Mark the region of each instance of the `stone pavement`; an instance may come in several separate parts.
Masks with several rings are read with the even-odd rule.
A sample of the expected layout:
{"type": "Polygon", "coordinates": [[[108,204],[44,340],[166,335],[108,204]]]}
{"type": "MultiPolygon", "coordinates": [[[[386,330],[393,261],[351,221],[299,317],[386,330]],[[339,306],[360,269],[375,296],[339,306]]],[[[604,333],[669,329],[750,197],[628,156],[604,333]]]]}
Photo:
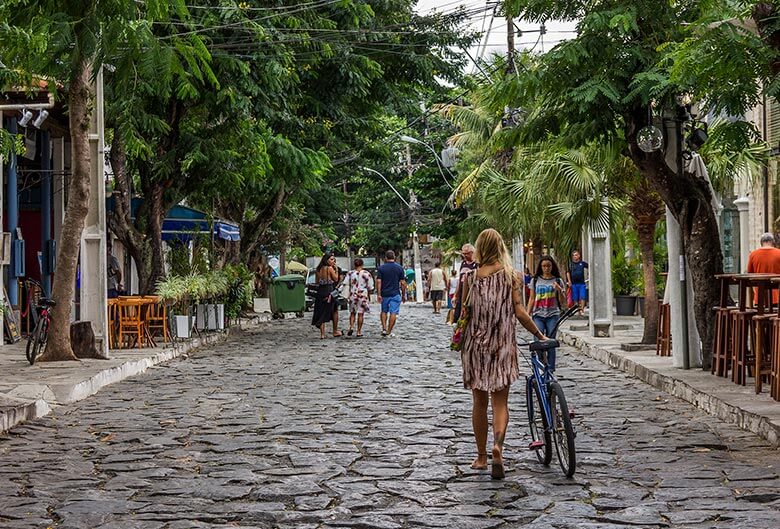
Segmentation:
{"type": "Polygon", "coordinates": [[[257,528],[508,528],[512,527],[604,529],[633,528],[775,528],[780,517],[780,454],[763,440],[621,372],[566,348],[560,352],[559,371],[571,407],[576,410],[578,471],[573,479],[565,479],[556,465],[545,469],[529,451],[522,384],[514,384],[510,398],[512,413],[505,454],[510,466],[505,481],[491,481],[487,472],[468,468],[475,452],[470,427],[471,394],[462,388],[459,356],[447,349],[449,328],[426,307],[405,305],[395,338],[379,338],[375,311],[368,319],[366,337],[318,340],[318,331],[303,320],[272,321],[164,365],[153,366],[143,374],[108,387],[88,399],[58,408],[52,415],[19,425],[0,438],[0,527],[9,529],[38,527],[152,529],[252,527],[257,528]]]}
{"type": "MultiPolygon", "coordinates": [[[[194,348],[225,338],[225,334],[206,334],[191,340],[178,342],[175,347],[170,345],[153,348],[113,350],[108,360],[85,359],[78,362],[47,362],[30,366],[25,356],[26,340],[0,347],[0,431],[4,432],[20,422],[46,415],[57,405],[72,403],[92,395],[104,386],[144,372],[150,367],[173,359],[194,348]]],[[[251,320],[268,319],[267,315],[260,315],[251,320]]],[[[244,320],[244,325],[252,323],[248,320],[244,320]]]]}
{"type": "Polygon", "coordinates": [[[729,378],[717,377],[699,368],[685,370],[673,367],[672,358],[655,356],[655,345],[650,349],[626,351],[620,347],[624,344],[638,344],[642,336],[643,322],[641,317],[616,317],[615,324],[617,328],[613,337],[599,338],[589,336],[587,321],[574,319],[564,323],[559,337],[566,343],[575,347],[583,353],[604,363],[628,373],[651,385],[689,402],[709,413],[759,435],[776,447],[780,444],[780,403],[769,396],[769,387],[764,383],[763,392],[757,396],[752,378],[745,387],[736,385],[729,378]]]}

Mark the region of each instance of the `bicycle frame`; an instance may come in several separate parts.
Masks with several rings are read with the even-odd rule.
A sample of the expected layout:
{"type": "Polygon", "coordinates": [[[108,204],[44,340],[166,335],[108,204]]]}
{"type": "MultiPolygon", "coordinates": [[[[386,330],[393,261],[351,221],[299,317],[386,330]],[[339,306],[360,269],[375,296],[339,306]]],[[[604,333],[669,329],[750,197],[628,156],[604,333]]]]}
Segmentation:
{"type": "MultiPolygon", "coordinates": [[[[531,359],[527,360],[531,367],[532,375],[538,387],[540,395],[540,404],[546,419],[547,431],[551,432],[553,428],[553,418],[548,396],[548,385],[552,382],[557,381],[546,362],[542,362],[539,357],[539,351],[532,350],[530,353],[531,359]]],[[[556,334],[561,324],[572,316],[578,309],[576,306],[566,310],[557,323],[552,334],[556,334]]],[[[544,350],[545,354],[552,347],[544,350]]]]}

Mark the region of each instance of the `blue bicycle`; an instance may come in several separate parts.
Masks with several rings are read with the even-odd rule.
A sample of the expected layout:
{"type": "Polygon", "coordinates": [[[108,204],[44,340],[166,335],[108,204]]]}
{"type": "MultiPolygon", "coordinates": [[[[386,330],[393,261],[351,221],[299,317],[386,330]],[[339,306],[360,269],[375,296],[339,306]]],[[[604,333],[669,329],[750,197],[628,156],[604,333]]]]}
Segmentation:
{"type": "MultiPolygon", "coordinates": [[[[576,464],[575,440],[576,434],[572,422],[572,417],[562,388],[547,365],[547,351],[560,345],[558,341],[551,339],[523,344],[529,347],[530,359],[520,352],[531,368],[532,374],[526,377],[526,396],[528,419],[532,440],[528,448],[535,452],[538,460],[547,467],[552,459],[552,445],[554,444],[558,461],[566,477],[571,477],[575,474],[576,464]]],[[[555,327],[556,332],[560,325],[577,311],[578,307],[572,307],[562,315],[555,327]]]]}

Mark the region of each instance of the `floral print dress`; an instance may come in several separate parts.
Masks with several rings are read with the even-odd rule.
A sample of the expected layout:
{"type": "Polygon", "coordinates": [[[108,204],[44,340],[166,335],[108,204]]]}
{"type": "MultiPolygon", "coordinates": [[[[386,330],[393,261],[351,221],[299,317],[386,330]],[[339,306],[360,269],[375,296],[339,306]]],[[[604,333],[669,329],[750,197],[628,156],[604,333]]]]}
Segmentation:
{"type": "Polygon", "coordinates": [[[352,270],[347,277],[349,284],[349,294],[350,310],[355,313],[361,314],[370,312],[369,301],[369,291],[374,288],[374,282],[371,273],[366,270],[352,270]]]}

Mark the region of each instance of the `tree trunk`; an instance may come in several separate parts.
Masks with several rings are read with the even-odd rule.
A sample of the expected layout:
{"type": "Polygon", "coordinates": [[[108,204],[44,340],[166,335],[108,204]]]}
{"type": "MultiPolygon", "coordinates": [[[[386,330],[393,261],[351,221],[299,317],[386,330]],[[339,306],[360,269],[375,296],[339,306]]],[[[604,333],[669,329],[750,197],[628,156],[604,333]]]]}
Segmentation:
{"type": "Polygon", "coordinates": [[[162,240],[162,227],[167,209],[163,202],[164,187],[159,186],[155,186],[150,194],[145,196],[148,208],[148,239],[150,244],[151,258],[151,265],[148,278],[147,288],[154,290],[158,282],[165,278],[165,261],[164,244],[162,240]]]}
{"type": "Polygon", "coordinates": [[[71,303],[74,298],[75,282],[82,234],[89,208],[91,170],[90,149],[88,137],[94,96],[91,83],[91,63],[82,59],[74,73],[68,93],[68,110],[71,139],[71,149],[72,171],[68,183],[68,199],[57,254],[57,268],[55,272],[52,296],[57,303],[52,310],[52,322],[45,352],[41,360],[47,361],[64,360],[76,360],[70,341],[70,325],[71,303]]]}
{"type": "Polygon", "coordinates": [[[142,294],[149,294],[150,292],[147,286],[149,271],[149,257],[148,245],[143,235],[132,223],[132,196],[130,189],[125,150],[119,134],[115,134],[110,153],[110,161],[114,177],[115,186],[113,195],[114,201],[114,211],[107,216],[109,228],[114,235],[119,239],[135,263],[137,274],[139,279],[138,292],[142,294]]]}
{"type": "Polygon", "coordinates": [[[285,186],[281,185],[273,199],[268,203],[264,209],[260,211],[254,219],[250,221],[242,221],[240,225],[241,233],[241,258],[242,262],[252,262],[255,257],[254,255],[259,246],[264,242],[264,238],[271,225],[281,211],[286,201],[292,194],[292,192],[287,192],[285,186]]]}
{"type": "Polygon", "coordinates": [[[663,153],[657,152],[648,154],[641,151],[636,144],[636,133],[647,121],[647,108],[638,107],[627,120],[628,126],[626,137],[629,144],[630,156],[643,175],[662,199],[680,225],[687,265],[691,275],[694,298],[694,313],[697,327],[702,344],[702,369],[710,370],[714,337],[714,320],[710,309],[719,303],[719,289],[713,275],[722,273],[723,260],[720,243],[720,234],[712,204],[713,198],[707,181],[689,173],[678,175],[667,165],[663,153]]]}
{"type": "Polygon", "coordinates": [[[656,342],[659,316],[659,308],[657,290],[655,281],[654,258],[654,250],[656,222],[654,218],[651,222],[637,222],[636,226],[638,237],[643,268],[644,290],[644,328],[641,344],[652,344],[656,342]]]}

